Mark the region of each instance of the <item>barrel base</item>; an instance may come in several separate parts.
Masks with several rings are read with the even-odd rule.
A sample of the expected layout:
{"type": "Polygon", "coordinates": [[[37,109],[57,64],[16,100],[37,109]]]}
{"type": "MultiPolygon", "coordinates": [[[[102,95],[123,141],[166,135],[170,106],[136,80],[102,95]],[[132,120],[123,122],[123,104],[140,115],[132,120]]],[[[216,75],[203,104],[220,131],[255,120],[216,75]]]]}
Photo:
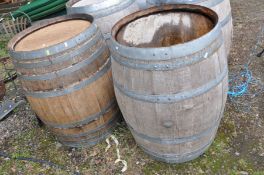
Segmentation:
{"type": "Polygon", "coordinates": [[[92,139],[82,140],[78,142],[70,142],[59,140],[59,142],[65,146],[70,147],[81,148],[85,147],[86,148],[92,147],[106,139],[110,134],[111,136],[112,131],[109,131],[102,135],[98,138],[91,140],[92,139]]]}
{"type": "Polygon", "coordinates": [[[109,135],[111,135],[113,131],[121,120],[121,112],[120,114],[119,110],[117,114],[113,116],[113,120],[112,120],[107,124],[104,126],[102,126],[100,130],[96,130],[93,132],[82,133],[77,136],[78,137],[69,135],[67,136],[57,135],[57,138],[60,143],[65,146],[70,147],[82,148],[85,147],[90,147],[94,146],[99,143],[106,139],[109,135]]]}
{"type": "Polygon", "coordinates": [[[191,161],[197,158],[206,152],[206,151],[211,145],[214,140],[213,138],[211,141],[202,148],[198,150],[191,152],[187,154],[182,155],[172,154],[161,154],[153,152],[142,146],[139,147],[148,155],[155,160],[162,162],[173,164],[184,163],[190,161],[191,161]]]}
{"type": "Polygon", "coordinates": [[[113,121],[111,125],[112,126],[107,126],[110,127],[106,130],[102,132],[103,131],[99,131],[96,136],[92,137],[89,137],[89,134],[87,135],[88,137],[80,137],[79,139],[75,140],[69,140],[69,136],[67,139],[67,137],[63,138],[64,137],[59,138],[58,136],[58,141],[65,146],[69,147],[73,147],[80,148],[87,147],[85,148],[91,147],[101,142],[106,139],[109,135],[111,135],[114,129],[116,128],[117,124],[118,123],[119,123],[121,119],[120,120],[120,116],[118,119],[113,121]]]}

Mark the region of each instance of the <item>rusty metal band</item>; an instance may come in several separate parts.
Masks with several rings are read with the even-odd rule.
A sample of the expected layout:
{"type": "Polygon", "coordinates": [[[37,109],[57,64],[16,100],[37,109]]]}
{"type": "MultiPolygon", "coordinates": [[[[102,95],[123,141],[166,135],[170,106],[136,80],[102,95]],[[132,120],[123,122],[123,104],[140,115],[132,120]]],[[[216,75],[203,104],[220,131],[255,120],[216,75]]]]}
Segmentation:
{"type": "Polygon", "coordinates": [[[165,103],[163,104],[170,103],[174,103],[188,99],[199,96],[206,93],[214,88],[220,84],[228,74],[228,70],[227,66],[226,66],[219,75],[213,80],[199,87],[200,88],[193,89],[189,91],[185,91],[175,94],[165,94],[153,95],[147,94],[143,92],[139,92],[133,91],[123,86],[114,80],[114,84],[115,90],[117,90],[121,93],[133,99],[150,103],[165,103]]]}
{"type": "Polygon", "coordinates": [[[78,134],[63,134],[55,133],[55,135],[59,137],[70,138],[76,138],[88,136],[100,131],[108,127],[110,127],[114,124],[119,120],[120,120],[121,116],[120,118],[120,113],[119,109],[117,110],[113,113],[113,114],[111,119],[105,123],[96,127],[94,130],[92,130],[78,134]]]}
{"type": "Polygon", "coordinates": [[[146,0],[148,4],[153,5],[171,4],[192,4],[201,5],[206,7],[210,7],[210,8],[215,6],[221,3],[226,0],[161,0],[163,1],[159,0],[146,0]]]}
{"type": "Polygon", "coordinates": [[[147,70],[154,71],[166,71],[180,68],[194,64],[195,64],[204,60],[213,55],[220,48],[223,43],[223,39],[220,34],[219,37],[211,43],[204,49],[198,52],[188,56],[188,58],[184,57],[179,58],[175,59],[172,58],[171,60],[167,61],[168,63],[165,62],[161,63],[153,63],[149,62],[141,63],[136,62],[134,59],[120,56],[116,52],[112,52],[111,58],[119,64],[133,69],[147,70]]]}
{"type": "Polygon", "coordinates": [[[42,120],[45,124],[51,127],[61,129],[68,129],[78,127],[82,127],[80,126],[86,125],[100,119],[101,118],[113,108],[118,105],[115,99],[113,99],[99,112],[89,116],[85,117],[85,119],[78,121],[72,122],[74,123],[65,124],[61,124],[48,122],[44,120],[42,120]]]}
{"type": "Polygon", "coordinates": [[[210,141],[203,146],[201,148],[191,152],[183,154],[163,154],[151,151],[147,148],[141,145],[139,145],[142,149],[145,152],[149,155],[156,160],[168,163],[181,163],[189,161],[194,159],[198,157],[204,153],[210,146],[214,140],[214,136],[210,141]]]}
{"type": "Polygon", "coordinates": [[[224,26],[227,25],[232,19],[232,14],[230,10],[230,12],[221,22],[220,20],[220,24],[222,27],[226,27],[224,26]]]}
{"type": "Polygon", "coordinates": [[[109,132],[109,131],[102,134],[102,135],[94,139],[90,139],[79,141],[73,142],[69,142],[61,140],[59,140],[59,142],[66,146],[71,147],[81,148],[84,147],[91,147],[99,143],[108,137],[111,133],[111,131],[109,132]]]}
{"type": "Polygon", "coordinates": [[[87,14],[92,14],[95,19],[104,17],[117,12],[125,9],[135,2],[135,0],[106,0],[100,3],[97,3],[90,5],[85,6],[73,7],[73,3],[69,2],[67,4],[67,13],[70,14],[82,13],[87,14]]]}
{"type": "Polygon", "coordinates": [[[48,66],[59,63],[71,60],[72,59],[88,50],[98,43],[103,41],[103,37],[100,31],[98,29],[97,32],[89,39],[80,45],[76,45],[76,48],[75,48],[71,51],[68,53],[64,53],[61,55],[59,55],[48,60],[46,59],[39,60],[36,62],[31,63],[26,62],[26,63],[16,60],[13,61],[15,66],[18,67],[25,69],[39,68],[40,67],[48,66]]]}
{"type": "Polygon", "coordinates": [[[29,96],[37,98],[45,98],[62,96],[66,94],[69,94],[76,91],[80,90],[85,87],[92,83],[104,75],[111,67],[111,64],[110,57],[104,65],[103,65],[101,69],[92,76],[84,80],[83,80],[77,84],[73,85],[74,86],[67,87],[64,89],[57,89],[50,91],[38,91],[32,92],[26,91],[26,96],[29,96]]]}
{"type": "Polygon", "coordinates": [[[55,79],[70,74],[79,70],[90,64],[100,57],[103,53],[104,54],[107,49],[107,46],[105,45],[100,46],[102,47],[97,48],[97,50],[91,55],[87,58],[76,64],[60,70],[44,74],[34,75],[20,75],[19,78],[23,80],[34,81],[42,81],[55,79]]]}
{"type": "Polygon", "coordinates": [[[224,112],[220,111],[220,115],[218,114],[216,121],[214,121],[211,127],[197,134],[195,134],[191,136],[182,137],[170,139],[166,138],[162,138],[152,137],[134,130],[132,126],[131,126],[127,123],[128,126],[131,132],[138,137],[142,139],[147,140],[150,142],[157,143],[157,144],[172,145],[181,144],[198,140],[211,134],[217,130],[224,112]]]}
{"type": "Polygon", "coordinates": [[[173,59],[180,58],[199,52],[204,49],[214,41],[221,36],[222,38],[222,35],[220,23],[216,23],[218,24],[208,33],[199,38],[186,43],[181,44],[173,45],[169,47],[151,48],[144,48],[130,47],[123,45],[122,45],[116,41],[113,37],[111,37],[110,42],[110,49],[112,53],[116,53],[122,57],[125,57],[129,55],[129,59],[137,61],[162,61],[171,60],[171,58],[173,54],[173,59]]]}
{"type": "MultiPolygon", "coordinates": [[[[100,136],[96,136],[92,138],[88,138],[77,141],[65,141],[61,140],[64,138],[59,139],[61,143],[67,146],[74,147],[89,147],[94,145],[100,142],[108,137],[112,132],[117,125],[117,123],[119,120],[119,118],[118,117],[114,117],[115,120],[112,120],[111,123],[109,123],[103,126],[103,127],[107,127],[107,125],[111,125],[110,126],[106,131],[103,132],[102,131],[100,136]]],[[[97,131],[95,132],[99,132],[102,128],[97,131]]],[[[88,135],[87,133],[86,135],[88,135]]]]}
{"type": "Polygon", "coordinates": [[[33,26],[23,31],[18,35],[17,35],[12,39],[10,43],[14,44],[13,45],[9,45],[9,51],[10,55],[13,59],[22,60],[36,60],[34,59],[50,56],[67,50],[74,47],[79,44],[83,43],[86,40],[92,37],[98,29],[98,27],[92,23],[93,24],[86,29],[86,30],[72,38],[64,42],[53,45],[49,47],[44,48],[31,51],[14,51],[15,45],[20,39],[21,41],[21,36],[24,37],[39,29],[58,22],[75,19],[81,19],[91,21],[93,21],[93,17],[87,14],[73,14],[75,15],[70,15],[54,18],[55,19],[45,21],[39,25],[33,26]]]}

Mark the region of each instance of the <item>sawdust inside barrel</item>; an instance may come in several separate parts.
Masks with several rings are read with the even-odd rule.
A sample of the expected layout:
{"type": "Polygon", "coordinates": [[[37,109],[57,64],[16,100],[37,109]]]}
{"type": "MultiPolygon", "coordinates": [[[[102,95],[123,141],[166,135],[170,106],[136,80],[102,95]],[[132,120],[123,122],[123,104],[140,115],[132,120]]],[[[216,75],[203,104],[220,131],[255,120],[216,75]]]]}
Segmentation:
{"type": "Polygon", "coordinates": [[[10,54],[14,60],[15,67],[20,74],[20,80],[28,100],[32,108],[38,116],[50,129],[57,137],[62,144],[73,147],[92,146],[104,139],[108,136],[116,125],[119,118],[119,110],[116,102],[112,83],[111,64],[109,57],[110,53],[102,34],[96,25],[94,25],[93,18],[89,15],[67,15],[42,22],[27,29],[14,37],[9,43],[10,54]]]}

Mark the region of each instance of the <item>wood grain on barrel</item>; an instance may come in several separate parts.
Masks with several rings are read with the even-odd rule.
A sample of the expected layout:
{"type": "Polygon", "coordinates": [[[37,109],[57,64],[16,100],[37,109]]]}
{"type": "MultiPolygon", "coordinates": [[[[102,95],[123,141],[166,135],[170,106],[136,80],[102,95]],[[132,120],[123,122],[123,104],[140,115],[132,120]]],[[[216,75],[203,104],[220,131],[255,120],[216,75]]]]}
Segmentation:
{"type": "Polygon", "coordinates": [[[14,59],[14,63],[20,75],[22,86],[26,93],[27,98],[32,108],[38,116],[51,130],[62,144],[73,147],[88,146],[94,145],[106,137],[116,125],[118,119],[119,109],[116,103],[112,81],[112,76],[110,64],[110,53],[101,33],[98,28],[93,22],[93,18],[89,15],[68,15],[43,22],[24,31],[12,39],[9,44],[10,53],[14,59]],[[68,27],[67,34],[61,38],[55,38],[63,32],[63,26],[68,27]],[[79,28],[67,26],[69,24],[80,24],[79,28]],[[31,45],[33,40],[36,44],[31,51],[31,45]],[[54,38],[45,38],[48,35],[54,38]],[[38,33],[44,30],[44,33],[38,33]]]}
{"type": "Polygon", "coordinates": [[[18,51],[27,51],[34,50],[47,47],[66,41],[71,38],[79,34],[89,27],[90,26],[90,22],[83,20],[76,20],[74,21],[66,21],[55,24],[51,26],[46,27],[36,31],[30,35],[24,38],[16,44],[15,50],[18,51]]]}
{"type": "Polygon", "coordinates": [[[138,12],[125,18],[117,23],[113,30],[111,41],[112,63],[112,67],[115,91],[119,106],[126,121],[139,146],[146,152],[155,158],[159,160],[171,163],[176,163],[183,162],[194,159],[203,153],[210,145],[214,138],[222,116],[226,100],[227,92],[227,62],[220,25],[215,23],[217,16],[213,11],[199,6],[189,5],[170,5],[161,7],[148,9],[144,11],[138,12]],[[133,33],[133,26],[127,27],[132,23],[141,22],[144,29],[140,31],[135,29],[133,35],[142,35],[155,27],[158,22],[155,20],[149,23],[139,19],[148,17],[152,15],[163,22],[167,20],[158,17],[160,13],[168,15],[170,13],[181,14],[179,19],[170,17],[170,21],[155,31],[160,33],[154,37],[153,40],[146,40],[141,43],[133,44],[133,37],[128,41],[124,34],[128,30],[133,33]],[[162,41],[174,31],[180,35],[184,35],[181,41],[176,38],[177,42],[169,41],[164,46],[162,41]],[[184,25],[183,18],[187,15],[192,20],[189,25],[184,25]],[[176,56],[185,52],[188,53],[180,57],[176,56]],[[203,27],[206,20],[209,27],[203,27]],[[204,46],[195,51],[199,46],[204,46]],[[191,32],[184,32],[186,30],[191,32]]]}

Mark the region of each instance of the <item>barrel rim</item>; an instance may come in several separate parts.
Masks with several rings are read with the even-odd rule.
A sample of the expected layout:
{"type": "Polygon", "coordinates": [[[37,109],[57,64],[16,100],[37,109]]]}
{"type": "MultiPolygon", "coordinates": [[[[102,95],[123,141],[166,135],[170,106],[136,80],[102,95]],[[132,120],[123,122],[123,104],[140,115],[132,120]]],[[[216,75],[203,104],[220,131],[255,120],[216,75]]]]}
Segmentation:
{"type": "Polygon", "coordinates": [[[92,11],[101,10],[105,8],[108,8],[114,5],[116,5],[124,1],[125,0],[114,0],[114,3],[113,0],[105,0],[101,2],[98,2],[88,5],[73,7],[75,6],[72,6],[79,2],[83,0],[69,0],[66,4],[66,8],[72,8],[79,9],[85,7],[88,9],[86,10],[92,11]]]}
{"type": "Polygon", "coordinates": [[[95,18],[99,18],[104,17],[110,14],[115,13],[124,9],[135,2],[135,0],[105,0],[102,2],[92,4],[88,5],[81,6],[75,7],[73,5],[82,0],[69,0],[66,4],[66,8],[68,13],[70,14],[81,13],[86,13],[93,14],[91,15],[95,18]]]}
{"type": "Polygon", "coordinates": [[[213,42],[220,34],[222,38],[221,28],[218,16],[214,11],[206,7],[201,6],[197,5],[183,4],[171,4],[169,5],[163,5],[158,7],[154,7],[144,10],[139,11],[131,14],[120,20],[116,23],[112,29],[111,33],[110,44],[110,50],[113,52],[117,52],[122,55],[129,55],[133,58],[137,60],[170,60],[172,55],[176,58],[186,56],[202,50],[213,42]],[[184,10],[188,11],[193,10],[194,12],[201,13],[210,18],[214,22],[215,26],[209,32],[205,34],[200,37],[190,41],[165,47],[157,47],[151,48],[143,47],[141,48],[133,46],[132,47],[120,44],[116,39],[116,36],[122,27],[130,22],[147,15],[170,10],[184,10]],[[167,54],[172,53],[174,54],[167,54]]]}
{"type": "Polygon", "coordinates": [[[63,51],[67,50],[71,48],[67,45],[65,45],[65,42],[72,42],[72,45],[77,45],[78,41],[80,42],[81,38],[85,38],[84,34],[90,36],[93,32],[94,34],[94,29],[98,27],[94,24],[94,17],[88,14],[73,14],[71,15],[66,15],[50,19],[44,20],[40,22],[36,25],[34,25],[28,28],[14,36],[9,42],[8,45],[8,49],[11,57],[15,59],[29,60],[38,58],[45,57],[56,54],[63,51]],[[15,50],[15,46],[24,38],[34,32],[42,28],[61,22],[72,20],[77,20],[77,19],[89,21],[91,24],[87,29],[77,35],[73,37],[68,40],[52,45],[48,47],[43,48],[30,51],[17,51],[15,50]]]}
{"type": "Polygon", "coordinates": [[[160,0],[146,0],[146,3],[153,5],[168,4],[199,4],[203,3],[202,5],[206,7],[210,7],[211,8],[221,3],[226,0],[166,0],[166,2],[164,3],[158,1],[160,0]]]}

